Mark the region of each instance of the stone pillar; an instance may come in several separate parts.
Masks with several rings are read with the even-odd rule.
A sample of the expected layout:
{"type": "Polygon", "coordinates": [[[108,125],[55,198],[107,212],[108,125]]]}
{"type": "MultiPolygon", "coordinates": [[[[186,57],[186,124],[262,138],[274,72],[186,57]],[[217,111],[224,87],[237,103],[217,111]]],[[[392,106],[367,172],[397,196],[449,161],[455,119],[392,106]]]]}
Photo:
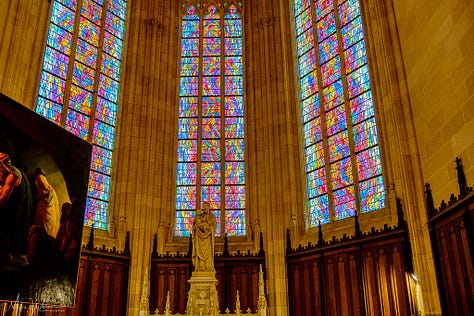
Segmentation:
{"type": "Polygon", "coordinates": [[[119,219],[118,232],[121,230],[121,219],[126,216],[126,226],[130,233],[131,255],[127,310],[127,315],[137,315],[139,311],[141,287],[145,272],[149,270],[153,239],[161,222],[168,223],[174,206],[174,186],[175,154],[177,91],[178,51],[179,8],[178,1],[128,0],[126,31],[122,74],[123,88],[118,118],[117,133],[114,155],[112,179],[111,215],[119,219]]]}
{"type": "Polygon", "coordinates": [[[188,294],[187,311],[187,316],[219,316],[219,308],[217,288],[216,287],[218,283],[214,271],[194,271],[189,281],[190,285],[190,290],[188,294]]]}
{"type": "Polygon", "coordinates": [[[50,13],[51,1],[7,0],[2,0],[0,6],[0,92],[15,100],[33,110],[35,109],[36,102],[38,91],[39,75],[42,65],[42,58],[45,46],[50,13]]]}
{"type": "Polygon", "coordinates": [[[246,143],[248,150],[247,204],[251,218],[259,218],[265,247],[267,270],[269,314],[279,316],[288,314],[287,283],[285,256],[285,232],[288,227],[290,214],[299,209],[303,209],[304,196],[302,192],[302,168],[299,138],[299,130],[295,92],[295,81],[293,69],[296,64],[293,57],[290,16],[293,1],[283,0],[262,0],[260,1],[246,1],[245,6],[245,34],[246,130],[246,143]]]}

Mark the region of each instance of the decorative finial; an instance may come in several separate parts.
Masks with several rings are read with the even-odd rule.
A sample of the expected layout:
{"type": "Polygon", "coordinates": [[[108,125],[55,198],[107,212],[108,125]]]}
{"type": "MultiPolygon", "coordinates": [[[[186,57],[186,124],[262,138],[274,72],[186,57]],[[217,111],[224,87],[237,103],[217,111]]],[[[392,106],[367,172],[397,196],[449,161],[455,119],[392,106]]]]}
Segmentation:
{"type": "Polygon", "coordinates": [[[168,289],[167,294],[167,295],[166,299],[164,315],[169,316],[167,315],[171,315],[170,302],[170,294],[168,289]]]}
{"type": "Polygon", "coordinates": [[[228,247],[228,237],[227,232],[224,237],[224,244],[223,255],[224,257],[228,257],[230,255],[228,247]]]}
{"type": "Polygon", "coordinates": [[[260,268],[259,273],[259,281],[258,283],[259,287],[258,294],[257,311],[257,315],[266,315],[267,303],[265,293],[265,288],[264,275],[261,263],[259,267],[260,268]]]}
{"type": "Polygon", "coordinates": [[[407,223],[405,219],[404,218],[404,214],[402,205],[401,200],[399,197],[396,197],[396,202],[397,212],[398,222],[397,226],[400,227],[406,227],[407,225],[407,223]]]}
{"type": "Polygon", "coordinates": [[[362,235],[361,228],[360,230],[360,225],[357,212],[356,211],[355,218],[355,230],[354,237],[356,238],[360,238],[362,235]]]}
{"type": "Polygon", "coordinates": [[[323,238],[322,229],[321,223],[319,219],[318,220],[318,246],[320,247],[324,246],[325,243],[323,238]]]}
{"type": "Polygon", "coordinates": [[[263,234],[264,233],[260,232],[260,237],[259,235],[260,241],[260,249],[258,254],[261,256],[264,256],[265,254],[264,247],[263,234]]]}
{"type": "Polygon", "coordinates": [[[92,251],[94,248],[94,228],[95,227],[91,226],[90,231],[90,233],[87,245],[87,249],[92,251]]]}
{"type": "Polygon", "coordinates": [[[436,209],[435,209],[433,200],[431,188],[429,183],[425,183],[425,192],[426,204],[428,216],[429,217],[433,216],[436,212],[436,209]]]}
{"type": "Polygon", "coordinates": [[[457,176],[458,183],[460,191],[460,198],[462,199],[468,194],[469,190],[464,172],[461,158],[457,157],[455,160],[456,164],[457,176]]]}
{"type": "Polygon", "coordinates": [[[153,245],[152,258],[156,258],[158,257],[157,248],[157,235],[155,232],[153,240],[153,245]]]}
{"type": "Polygon", "coordinates": [[[193,246],[193,242],[192,237],[193,239],[192,232],[189,237],[188,251],[187,256],[187,257],[191,258],[192,256],[193,246]]]}
{"type": "Polygon", "coordinates": [[[130,256],[130,234],[128,230],[126,233],[125,244],[124,251],[124,255],[129,256],[130,256]]]}

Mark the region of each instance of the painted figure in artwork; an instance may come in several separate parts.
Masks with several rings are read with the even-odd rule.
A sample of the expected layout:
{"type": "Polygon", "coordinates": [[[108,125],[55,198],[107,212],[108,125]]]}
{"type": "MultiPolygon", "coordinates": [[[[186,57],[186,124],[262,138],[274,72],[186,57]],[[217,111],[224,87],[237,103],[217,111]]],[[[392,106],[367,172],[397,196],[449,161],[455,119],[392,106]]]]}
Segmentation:
{"type": "Polygon", "coordinates": [[[214,250],[216,226],[216,219],[209,209],[210,205],[207,201],[202,204],[202,210],[198,211],[198,214],[195,216],[192,229],[193,251],[192,256],[192,260],[194,268],[194,271],[215,271],[214,266],[214,250]]]}
{"type": "Polygon", "coordinates": [[[49,236],[56,238],[57,233],[60,225],[60,220],[61,214],[60,212],[58,198],[54,189],[49,183],[44,172],[41,168],[37,168],[34,173],[34,179],[38,191],[37,196],[37,209],[34,224],[42,227],[49,236]]]}
{"type": "Polygon", "coordinates": [[[19,258],[26,254],[28,230],[32,224],[34,217],[33,202],[29,183],[23,171],[13,165],[8,154],[0,152],[0,219],[0,260],[2,265],[11,264],[10,260],[17,261],[26,261],[19,258]]]}

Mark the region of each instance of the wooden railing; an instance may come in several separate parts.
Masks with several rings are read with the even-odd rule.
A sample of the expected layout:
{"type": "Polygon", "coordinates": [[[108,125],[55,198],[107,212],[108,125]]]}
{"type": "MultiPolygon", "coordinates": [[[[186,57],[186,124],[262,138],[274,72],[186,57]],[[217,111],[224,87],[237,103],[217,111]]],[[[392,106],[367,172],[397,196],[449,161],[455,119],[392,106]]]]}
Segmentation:
{"type": "Polygon", "coordinates": [[[428,216],[428,223],[433,251],[438,285],[443,312],[447,315],[474,315],[474,271],[474,193],[472,187],[468,186],[463,169],[461,159],[455,159],[459,189],[459,195],[452,194],[447,203],[443,200],[438,208],[434,207],[430,184],[425,183],[425,193],[428,216]]]}
{"type": "Polygon", "coordinates": [[[320,225],[318,240],[313,244],[292,249],[289,233],[287,243],[287,265],[289,288],[290,315],[308,316],[325,315],[412,315],[416,313],[409,285],[409,274],[412,270],[411,253],[406,225],[401,207],[401,201],[397,199],[399,219],[397,227],[385,227],[381,231],[373,229],[368,233],[362,233],[359,228],[358,217],[355,218],[354,235],[327,241],[323,240],[323,233],[320,225]]]}

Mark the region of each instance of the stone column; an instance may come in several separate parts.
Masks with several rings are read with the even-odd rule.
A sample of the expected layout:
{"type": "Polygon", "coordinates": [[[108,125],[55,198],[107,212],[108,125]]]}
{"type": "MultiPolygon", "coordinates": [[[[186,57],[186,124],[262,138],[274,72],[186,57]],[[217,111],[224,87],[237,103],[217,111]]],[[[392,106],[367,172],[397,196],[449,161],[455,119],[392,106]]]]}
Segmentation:
{"type": "Polygon", "coordinates": [[[126,217],[127,228],[130,232],[131,254],[127,311],[128,315],[138,315],[139,309],[141,286],[144,274],[149,269],[153,238],[161,222],[168,223],[174,202],[174,185],[173,178],[175,155],[176,112],[178,37],[178,1],[133,0],[128,2],[128,15],[124,62],[125,67],[122,71],[123,89],[117,132],[117,140],[114,155],[112,179],[113,187],[111,202],[111,214],[116,218],[126,217]]]}
{"type": "Polygon", "coordinates": [[[38,92],[39,75],[42,65],[42,58],[46,41],[47,32],[51,3],[50,1],[8,0],[2,0],[0,6],[0,92],[28,107],[34,111],[38,92]]]}
{"type": "Polygon", "coordinates": [[[260,228],[263,234],[266,256],[269,315],[288,315],[287,280],[285,257],[285,231],[288,226],[290,215],[303,207],[303,202],[301,174],[302,168],[298,134],[299,129],[295,93],[295,80],[293,71],[295,64],[293,55],[290,18],[288,13],[292,9],[290,0],[263,0],[259,1],[246,1],[245,6],[245,38],[246,112],[248,160],[248,202],[249,216],[260,219],[260,228]]]}

